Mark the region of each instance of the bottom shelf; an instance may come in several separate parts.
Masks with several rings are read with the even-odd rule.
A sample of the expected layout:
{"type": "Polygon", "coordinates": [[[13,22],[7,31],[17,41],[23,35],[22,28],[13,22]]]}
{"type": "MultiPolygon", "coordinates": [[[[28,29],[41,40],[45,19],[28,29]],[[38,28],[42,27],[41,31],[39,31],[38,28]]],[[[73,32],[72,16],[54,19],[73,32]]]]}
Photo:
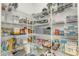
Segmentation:
{"type": "Polygon", "coordinates": [[[18,47],[12,51],[2,51],[1,55],[7,56],[10,55],[12,56],[13,55],[12,52],[18,51],[23,49],[23,47],[18,47]]]}
{"type": "Polygon", "coordinates": [[[72,53],[74,52],[65,51],[64,53],[71,56],[77,56],[77,52],[72,53]]]}

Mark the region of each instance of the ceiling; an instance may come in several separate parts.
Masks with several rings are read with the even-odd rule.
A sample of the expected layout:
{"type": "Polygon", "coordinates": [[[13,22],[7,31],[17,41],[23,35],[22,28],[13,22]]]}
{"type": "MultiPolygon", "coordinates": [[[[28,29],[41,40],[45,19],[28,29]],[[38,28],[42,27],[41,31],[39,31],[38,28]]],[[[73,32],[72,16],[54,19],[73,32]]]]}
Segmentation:
{"type": "Polygon", "coordinates": [[[27,14],[39,13],[43,10],[42,9],[46,7],[46,3],[19,3],[18,6],[17,10],[18,10],[27,14]]]}

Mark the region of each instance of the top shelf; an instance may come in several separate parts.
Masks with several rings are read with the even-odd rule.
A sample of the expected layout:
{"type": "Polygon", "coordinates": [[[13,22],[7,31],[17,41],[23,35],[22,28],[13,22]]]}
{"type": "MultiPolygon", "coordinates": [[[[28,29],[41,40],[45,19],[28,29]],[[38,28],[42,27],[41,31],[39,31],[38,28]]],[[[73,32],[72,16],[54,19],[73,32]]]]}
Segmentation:
{"type": "Polygon", "coordinates": [[[33,26],[31,25],[19,23],[11,23],[5,22],[1,22],[3,28],[3,26],[11,26],[13,27],[18,26],[33,26]]]}
{"type": "MultiPolygon", "coordinates": [[[[64,25],[65,23],[63,22],[57,22],[53,25],[64,25]]],[[[70,24],[71,23],[77,23],[79,21],[68,21],[70,22],[65,22],[68,23],[70,24]]]]}
{"type": "Polygon", "coordinates": [[[77,23],[79,21],[68,21],[70,22],[66,22],[69,23],[77,23]]]}
{"type": "MultiPolygon", "coordinates": [[[[27,24],[19,23],[15,23],[3,22],[4,21],[1,22],[2,26],[6,25],[4,26],[14,26],[12,27],[19,26],[49,26],[47,25],[51,26],[50,25],[49,23],[39,24],[27,24]]],[[[52,25],[64,25],[66,23],[62,22],[56,22],[56,23],[52,25]]],[[[68,21],[70,22],[65,22],[70,24],[73,23],[77,23],[79,21],[68,21]]]]}

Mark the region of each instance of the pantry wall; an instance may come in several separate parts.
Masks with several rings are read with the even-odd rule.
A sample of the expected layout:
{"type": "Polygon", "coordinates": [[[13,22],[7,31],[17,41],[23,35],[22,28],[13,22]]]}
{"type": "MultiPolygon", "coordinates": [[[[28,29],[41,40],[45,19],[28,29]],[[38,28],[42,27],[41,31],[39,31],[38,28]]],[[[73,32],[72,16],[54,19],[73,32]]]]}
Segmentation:
{"type": "Polygon", "coordinates": [[[21,3],[23,4],[15,3],[14,4],[8,3],[9,4],[4,3],[2,4],[0,5],[2,5],[1,18],[1,55],[4,56],[77,56],[79,55],[79,51],[78,36],[78,25],[77,4],[75,3],[68,3],[70,4],[64,3],[47,3],[49,4],[43,3],[45,4],[37,3],[38,4],[34,3],[35,4],[31,3],[27,4],[28,3],[21,3]],[[41,7],[36,7],[35,11],[40,9],[42,10],[38,12],[40,13],[38,13],[34,12],[35,5],[39,6],[38,5],[43,6],[41,7]],[[28,10],[29,10],[33,10],[34,13],[33,13],[29,11],[32,14],[28,14],[28,10]],[[29,7],[27,10],[27,7],[25,6],[29,6],[29,7]],[[17,10],[20,8],[21,8],[21,10],[17,10]],[[27,11],[23,11],[23,9],[25,10],[27,11]],[[33,9],[32,7],[33,5],[33,9]],[[40,8],[44,8],[42,9],[40,8]],[[31,9],[30,7],[31,6],[31,9]]]}

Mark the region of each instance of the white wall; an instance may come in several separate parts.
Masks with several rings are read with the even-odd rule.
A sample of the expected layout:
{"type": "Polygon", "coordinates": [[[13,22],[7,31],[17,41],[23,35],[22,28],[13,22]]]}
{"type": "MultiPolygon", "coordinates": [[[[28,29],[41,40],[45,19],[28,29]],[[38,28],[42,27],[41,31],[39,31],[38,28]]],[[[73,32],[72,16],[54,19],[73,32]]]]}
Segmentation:
{"type": "Polygon", "coordinates": [[[75,8],[69,8],[64,11],[64,12],[56,14],[57,15],[53,16],[53,18],[56,22],[60,22],[66,20],[66,16],[73,15],[77,15],[77,9],[75,8]]]}

